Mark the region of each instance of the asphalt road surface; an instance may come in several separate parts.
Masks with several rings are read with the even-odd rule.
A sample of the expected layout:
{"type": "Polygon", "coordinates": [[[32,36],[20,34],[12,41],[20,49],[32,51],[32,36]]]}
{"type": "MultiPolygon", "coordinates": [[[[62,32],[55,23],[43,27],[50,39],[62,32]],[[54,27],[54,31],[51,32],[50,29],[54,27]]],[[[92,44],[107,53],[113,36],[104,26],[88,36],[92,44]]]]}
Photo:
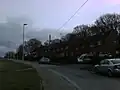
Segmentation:
{"type": "Polygon", "coordinates": [[[120,77],[116,77],[116,78],[114,77],[110,78],[106,76],[98,75],[94,74],[96,73],[91,73],[91,72],[86,70],[82,70],[80,69],[81,65],[65,65],[61,66],[51,65],[45,65],[36,63],[24,62],[16,60],[18,61],[16,62],[23,62],[21,63],[31,64],[36,68],[43,80],[44,88],[44,90],[120,90],[120,77]]]}
{"type": "Polygon", "coordinates": [[[33,64],[33,65],[37,70],[40,74],[43,79],[44,83],[45,90],[120,90],[120,78],[110,78],[106,76],[98,75],[95,74],[90,72],[91,71],[84,70],[80,70],[79,65],[66,65],[62,66],[50,65],[45,65],[34,63],[33,64]]]}

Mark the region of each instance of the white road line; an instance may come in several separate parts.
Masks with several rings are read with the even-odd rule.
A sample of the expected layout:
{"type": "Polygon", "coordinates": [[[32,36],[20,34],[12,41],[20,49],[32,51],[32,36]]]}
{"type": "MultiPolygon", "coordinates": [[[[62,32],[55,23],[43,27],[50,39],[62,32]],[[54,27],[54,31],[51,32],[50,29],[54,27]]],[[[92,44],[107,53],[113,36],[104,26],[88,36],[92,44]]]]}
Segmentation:
{"type": "Polygon", "coordinates": [[[27,69],[15,70],[18,71],[24,71],[34,69],[32,68],[27,68],[27,69]]]}
{"type": "Polygon", "coordinates": [[[66,80],[70,83],[75,86],[76,90],[82,90],[75,82],[71,80],[66,76],[54,70],[50,69],[47,70],[50,71],[60,76],[66,80]]]}

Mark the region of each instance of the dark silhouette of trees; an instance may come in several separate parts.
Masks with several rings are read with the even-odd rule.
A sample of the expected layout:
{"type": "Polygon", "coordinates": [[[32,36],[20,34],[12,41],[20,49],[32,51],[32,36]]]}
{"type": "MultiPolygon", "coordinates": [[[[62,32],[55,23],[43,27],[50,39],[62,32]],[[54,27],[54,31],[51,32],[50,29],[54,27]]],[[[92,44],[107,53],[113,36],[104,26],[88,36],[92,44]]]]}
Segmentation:
{"type": "Polygon", "coordinates": [[[103,32],[110,30],[115,30],[119,31],[120,29],[120,15],[118,14],[114,14],[116,13],[112,14],[107,14],[100,16],[95,22],[96,27],[97,25],[97,29],[98,27],[100,31],[103,32]]]}
{"type": "MultiPolygon", "coordinates": [[[[61,39],[55,39],[50,41],[48,40],[45,41],[43,45],[42,46],[42,42],[34,38],[29,40],[30,41],[25,42],[25,47],[24,45],[25,51],[25,56],[26,56],[33,59],[33,58],[40,57],[42,55],[48,55],[49,58],[51,54],[52,55],[55,57],[56,53],[57,55],[61,55],[63,57],[68,57],[72,58],[72,56],[74,56],[76,52],[79,52],[81,55],[82,53],[80,53],[80,49],[82,50],[86,50],[83,48],[86,46],[88,47],[85,49],[89,49],[90,43],[94,43],[96,44],[99,42],[95,41],[99,39],[96,38],[100,38],[102,34],[103,36],[107,31],[111,31],[110,32],[115,30],[116,31],[119,33],[120,31],[120,15],[115,13],[113,14],[106,14],[99,17],[94,23],[95,24],[89,25],[77,25],[77,26],[73,28],[73,32],[66,34],[66,35],[61,37],[61,39]],[[94,39],[93,37],[94,35],[94,39]]],[[[16,55],[19,55],[20,60],[21,59],[23,51],[23,46],[22,44],[18,47],[16,55]]],[[[104,38],[101,39],[104,41],[106,41],[102,39],[104,38]]],[[[102,45],[101,44],[101,43],[98,44],[102,45]]],[[[7,54],[6,55],[7,57],[7,54]]]]}

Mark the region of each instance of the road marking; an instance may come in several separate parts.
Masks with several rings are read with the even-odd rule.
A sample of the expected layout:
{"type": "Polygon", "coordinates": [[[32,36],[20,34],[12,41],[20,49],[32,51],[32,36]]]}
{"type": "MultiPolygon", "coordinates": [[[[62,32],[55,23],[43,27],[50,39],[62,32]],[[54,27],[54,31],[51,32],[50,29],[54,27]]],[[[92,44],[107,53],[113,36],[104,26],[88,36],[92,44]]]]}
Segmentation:
{"type": "Polygon", "coordinates": [[[50,71],[58,75],[63,78],[63,79],[68,81],[70,83],[75,86],[76,90],[82,90],[75,82],[71,80],[66,76],[54,70],[50,69],[47,70],[50,71]]]}
{"type": "Polygon", "coordinates": [[[16,70],[17,71],[24,71],[34,69],[32,68],[26,68],[28,69],[24,69],[16,70]]]}

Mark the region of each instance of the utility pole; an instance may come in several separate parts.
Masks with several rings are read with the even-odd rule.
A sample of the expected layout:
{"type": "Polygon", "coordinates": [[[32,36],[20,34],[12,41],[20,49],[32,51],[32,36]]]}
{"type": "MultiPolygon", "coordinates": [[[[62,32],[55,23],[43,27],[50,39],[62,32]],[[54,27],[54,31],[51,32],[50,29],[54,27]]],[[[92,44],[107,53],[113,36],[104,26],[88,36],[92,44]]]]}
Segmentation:
{"type": "Polygon", "coordinates": [[[50,46],[51,38],[51,34],[49,34],[49,39],[48,37],[49,43],[50,46]]]}
{"type": "Polygon", "coordinates": [[[8,52],[8,60],[10,60],[10,54],[8,52]]]}
{"type": "Polygon", "coordinates": [[[16,60],[18,60],[18,53],[16,49],[16,60]]]}
{"type": "Polygon", "coordinates": [[[18,61],[18,52],[16,56],[17,58],[18,61]]]}
{"type": "MultiPolygon", "coordinates": [[[[18,50],[16,48],[16,59],[17,61],[19,57],[18,53],[18,50]]],[[[19,44],[16,44],[16,47],[19,48],[19,44]]]]}
{"type": "Polygon", "coordinates": [[[25,26],[28,24],[23,24],[23,52],[22,59],[24,62],[24,36],[25,32],[24,34],[25,30],[25,26]]]}
{"type": "Polygon", "coordinates": [[[11,54],[9,52],[9,61],[11,58],[11,54]]]}

